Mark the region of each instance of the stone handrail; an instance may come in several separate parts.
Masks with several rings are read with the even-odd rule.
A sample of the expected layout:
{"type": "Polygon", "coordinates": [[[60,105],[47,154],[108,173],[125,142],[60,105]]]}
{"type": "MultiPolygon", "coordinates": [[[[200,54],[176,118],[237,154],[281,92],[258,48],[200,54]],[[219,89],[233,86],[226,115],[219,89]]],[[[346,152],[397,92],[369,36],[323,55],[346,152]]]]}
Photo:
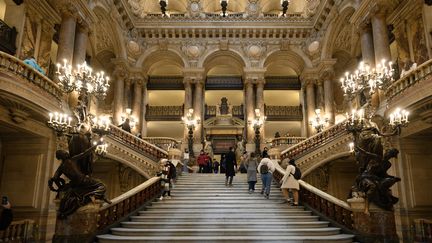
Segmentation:
{"type": "Polygon", "coordinates": [[[422,80],[427,76],[432,74],[432,59],[422,64],[415,69],[411,71],[410,71],[398,80],[394,82],[389,86],[385,92],[386,97],[389,101],[393,99],[397,96],[402,93],[409,88],[413,86],[422,80]]]}
{"type": "Polygon", "coordinates": [[[57,101],[61,102],[63,93],[58,85],[34,69],[27,65],[19,59],[13,56],[3,52],[0,52],[0,70],[4,72],[11,73],[14,75],[21,77],[40,88],[44,92],[54,97],[57,101]]]}
{"type": "Polygon", "coordinates": [[[181,141],[178,141],[173,138],[167,137],[144,137],[141,139],[155,145],[156,146],[165,150],[167,150],[170,148],[174,147],[179,148],[181,143],[181,141]]]}
{"type": "Polygon", "coordinates": [[[294,145],[299,143],[307,139],[305,138],[307,137],[279,137],[271,140],[270,142],[272,146],[287,145],[294,145]]]}
{"type": "Polygon", "coordinates": [[[117,197],[111,200],[111,204],[104,203],[99,210],[98,229],[103,230],[115,223],[122,220],[125,217],[129,215],[138,209],[146,203],[154,199],[155,197],[160,195],[161,191],[160,177],[153,177],[140,185],[117,197]]]}
{"type": "Polygon", "coordinates": [[[0,242],[28,242],[33,239],[34,240],[36,240],[34,236],[35,231],[34,226],[35,228],[35,221],[28,219],[23,220],[13,221],[12,221],[10,225],[5,230],[1,231],[0,232],[0,242]]]}
{"type": "Polygon", "coordinates": [[[110,131],[109,136],[125,145],[134,149],[141,153],[144,153],[147,157],[152,158],[155,162],[162,158],[168,158],[168,153],[164,150],[142,139],[138,138],[138,137],[119,128],[113,125],[110,125],[110,131]]]}
{"type": "MultiPolygon", "coordinates": [[[[352,210],[349,204],[324,192],[301,180],[299,180],[300,188],[300,199],[303,204],[305,204],[318,212],[348,229],[353,230],[353,225],[352,210]]],[[[286,172],[279,166],[277,166],[275,171],[272,176],[275,178],[276,182],[280,182],[286,172]]]]}
{"type": "Polygon", "coordinates": [[[345,120],[321,132],[316,134],[297,144],[281,152],[281,160],[287,158],[291,158],[295,159],[301,157],[307,152],[309,152],[318,148],[326,145],[326,143],[337,138],[337,137],[348,134],[345,125],[345,120]]]}

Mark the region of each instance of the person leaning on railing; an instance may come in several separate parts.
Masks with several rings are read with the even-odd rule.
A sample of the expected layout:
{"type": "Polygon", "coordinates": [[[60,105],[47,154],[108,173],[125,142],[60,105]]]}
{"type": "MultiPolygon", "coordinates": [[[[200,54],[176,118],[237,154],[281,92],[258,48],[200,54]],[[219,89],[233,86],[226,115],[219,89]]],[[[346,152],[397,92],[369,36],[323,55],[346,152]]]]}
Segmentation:
{"type": "Polygon", "coordinates": [[[23,61],[25,64],[31,67],[39,72],[44,75],[46,75],[44,70],[40,67],[33,56],[32,56],[30,57],[29,57],[23,61]]]}

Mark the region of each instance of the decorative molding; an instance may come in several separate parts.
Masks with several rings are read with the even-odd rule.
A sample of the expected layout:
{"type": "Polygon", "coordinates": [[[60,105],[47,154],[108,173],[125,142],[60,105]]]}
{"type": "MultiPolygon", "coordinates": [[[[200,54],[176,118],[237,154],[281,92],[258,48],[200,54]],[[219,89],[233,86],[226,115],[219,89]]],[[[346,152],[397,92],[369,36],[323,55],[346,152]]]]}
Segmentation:
{"type": "Polygon", "coordinates": [[[147,105],[146,110],[146,121],[181,121],[184,111],[184,107],[183,105],[179,106],[151,106],[147,105]]]}
{"type": "Polygon", "coordinates": [[[208,76],[206,80],[205,87],[206,90],[243,90],[243,84],[242,77],[240,76],[234,76],[230,77],[224,76],[208,76]]]}
{"type": "Polygon", "coordinates": [[[266,115],[268,121],[301,121],[303,120],[302,107],[300,106],[269,106],[265,105],[265,117],[266,115]]]}
{"type": "Polygon", "coordinates": [[[265,79],[265,90],[300,90],[301,88],[301,84],[298,76],[288,76],[284,77],[280,76],[266,76],[265,79]]]}
{"type": "Polygon", "coordinates": [[[150,76],[148,80],[147,87],[148,90],[184,90],[184,86],[183,81],[184,83],[184,78],[180,76],[150,76]]]}

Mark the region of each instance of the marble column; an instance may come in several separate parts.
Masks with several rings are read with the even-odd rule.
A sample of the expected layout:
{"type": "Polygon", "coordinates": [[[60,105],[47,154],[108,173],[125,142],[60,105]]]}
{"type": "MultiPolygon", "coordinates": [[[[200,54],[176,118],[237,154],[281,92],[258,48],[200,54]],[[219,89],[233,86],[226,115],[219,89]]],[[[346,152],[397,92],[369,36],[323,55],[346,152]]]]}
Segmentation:
{"type": "Polygon", "coordinates": [[[307,137],[307,130],[308,124],[307,120],[306,101],[306,96],[305,92],[306,92],[304,83],[302,83],[299,97],[300,99],[301,106],[302,110],[303,118],[301,126],[301,136],[303,137],[307,137]]]}
{"type": "Polygon", "coordinates": [[[251,80],[247,80],[245,83],[245,88],[246,100],[245,104],[246,108],[246,121],[245,123],[247,127],[246,131],[247,139],[247,143],[250,144],[254,144],[254,138],[255,134],[253,126],[253,121],[255,117],[254,110],[254,95],[253,84],[251,80]]]}
{"type": "Polygon", "coordinates": [[[309,121],[311,121],[315,115],[315,93],[314,84],[313,80],[308,80],[306,83],[306,99],[307,119],[307,125],[308,137],[309,137],[315,133],[314,129],[309,123],[309,121]]]}
{"type": "Polygon", "coordinates": [[[116,70],[114,73],[115,80],[114,81],[114,104],[113,109],[114,107],[113,114],[113,119],[114,125],[117,125],[121,123],[121,117],[123,112],[124,100],[124,84],[126,77],[127,76],[125,71],[123,70],[116,70]]]}
{"type": "Polygon", "coordinates": [[[138,121],[136,124],[134,130],[133,128],[133,133],[137,133],[141,132],[141,123],[142,125],[141,117],[141,113],[142,93],[142,80],[138,78],[134,80],[133,96],[132,109],[132,117],[133,117],[138,121]]]}
{"type": "Polygon", "coordinates": [[[323,81],[321,80],[317,80],[317,87],[316,102],[316,106],[317,110],[318,108],[322,110],[323,112],[325,104],[324,97],[324,90],[323,81]]]}
{"type": "MultiPolygon", "coordinates": [[[[385,14],[383,10],[379,9],[371,18],[373,37],[375,56],[375,64],[378,65],[382,60],[386,60],[386,62],[390,61],[391,59],[390,45],[389,41],[385,14]]],[[[382,91],[377,90],[377,91],[372,97],[371,103],[373,107],[378,107],[383,99],[384,99],[384,95],[382,91]]]]}
{"type": "Polygon", "coordinates": [[[197,125],[194,131],[194,138],[195,144],[199,144],[203,142],[203,130],[202,132],[203,126],[202,127],[203,119],[203,103],[204,99],[203,92],[203,82],[200,80],[195,80],[194,104],[194,116],[200,119],[200,123],[198,124],[197,125]]]}
{"type": "Polygon", "coordinates": [[[131,108],[132,98],[131,100],[132,94],[132,80],[128,79],[126,79],[124,83],[124,94],[123,98],[124,100],[123,102],[125,110],[127,108],[131,108]]]}
{"type": "Polygon", "coordinates": [[[375,59],[374,42],[373,38],[371,25],[365,23],[360,26],[361,51],[362,53],[362,58],[363,62],[364,62],[372,67],[376,66],[375,65],[375,59]]]}
{"type": "Polygon", "coordinates": [[[146,115],[146,111],[148,103],[148,97],[147,80],[145,77],[142,81],[142,94],[141,117],[141,133],[142,137],[147,137],[147,128],[146,115]]]}
{"type": "Polygon", "coordinates": [[[75,42],[74,45],[73,66],[75,67],[79,64],[82,64],[86,59],[86,54],[88,39],[89,30],[87,26],[83,25],[78,25],[76,28],[75,42]]]}
{"type": "MultiPolygon", "coordinates": [[[[261,113],[262,118],[263,117],[265,116],[264,103],[264,89],[265,81],[264,79],[259,81],[258,82],[256,85],[256,109],[259,109],[261,113]]],[[[264,123],[260,130],[260,137],[261,143],[264,143],[265,141],[265,132],[264,134],[265,129],[264,128],[265,124],[264,123]]]]}
{"type": "Polygon", "coordinates": [[[324,105],[325,113],[329,121],[330,126],[335,124],[335,118],[334,105],[333,107],[334,101],[334,94],[333,85],[332,81],[333,75],[326,75],[323,80],[324,92],[324,105]]]}
{"type": "Polygon", "coordinates": [[[57,58],[57,62],[62,63],[65,58],[69,64],[72,64],[74,48],[75,37],[76,25],[76,18],[73,14],[68,11],[64,11],[62,14],[62,20],[60,29],[58,47],[57,58]]]}

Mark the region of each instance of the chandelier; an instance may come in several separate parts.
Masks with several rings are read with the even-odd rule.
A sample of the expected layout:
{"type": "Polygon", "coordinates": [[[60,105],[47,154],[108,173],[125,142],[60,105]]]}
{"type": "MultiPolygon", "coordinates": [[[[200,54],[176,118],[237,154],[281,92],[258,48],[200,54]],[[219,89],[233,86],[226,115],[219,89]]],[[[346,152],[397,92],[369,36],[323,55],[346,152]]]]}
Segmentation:
{"type": "Polygon", "coordinates": [[[89,94],[94,94],[97,98],[101,99],[105,97],[109,87],[109,77],[105,76],[104,71],[93,74],[92,68],[88,66],[86,62],[78,65],[76,70],[72,70],[72,66],[68,64],[66,59],[63,60],[63,66],[59,62],[57,65],[57,69],[56,73],[58,77],[60,85],[64,92],[69,93],[73,91],[81,92],[89,94]]]}
{"type": "Polygon", "coordinates": [[[372,68],[367,64],[363,62],[360,62],[358,69],[351,74],[348,72],[345,73],[345,77],[341,78],[340,80],[344,94],[350,98],[354,98],[365,90],[369,90],[370,95],[374,93],[376,89],[384,89],[389,86],[393,78],[394,70],[392,67],[392,62],[387,63],[384,59],[375,67],[377,68],[372,68]]]}

